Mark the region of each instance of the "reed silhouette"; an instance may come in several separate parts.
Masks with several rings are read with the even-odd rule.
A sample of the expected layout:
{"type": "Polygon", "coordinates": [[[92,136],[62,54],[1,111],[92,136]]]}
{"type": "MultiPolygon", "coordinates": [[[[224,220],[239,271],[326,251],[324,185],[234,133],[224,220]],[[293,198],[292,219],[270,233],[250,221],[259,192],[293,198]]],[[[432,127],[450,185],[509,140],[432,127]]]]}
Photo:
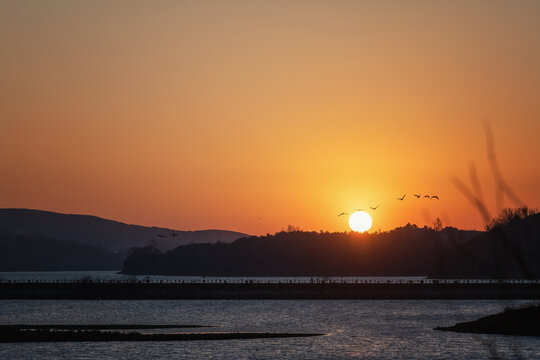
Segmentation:
{"type": "MultiPolygon", "coordinates": [[[[458,253],[467,260],[468,266],[473,267],[472,273],[478,272],[491,274],[495,277],[501,277],[504,273],[508,273],[508,264],[512,267],[511,272],[520,277],[534,277],[534,273],[538,260],[538,241],[540,237],[538,233],[538,223],[526,221],[527,217],[534,216],[538,218],[536,210],[532,210],[517,196],[515,191],[509,186],[502,175],[495,151],[495,141],[490,124],[487,120],[484,124],[484,131],[487,157],[495,184],[495,201],[497,210],[502,208],[504,196],[509,199],[517,210],[503,209],[500,215],[496,218],[492,218],[484,197],[481,184],[478,178],[475,164],[470,164],[469,173],[470,187],[456,176],[452,178],[453,183],[478,212],[486,225],[486,230],[495,237],[495,241],[484,241],[482,249],[488,253],[477,254],[454,239],[450,239],[453,247],[447,254],[439,250],[439,262],[448,261],[458,253]],[[503,251],[507,261],[503,262],[500,255],[503,251]],[[507,232],[507,228],[514,231],[507,232]]],[[[484,346],[493,359],[501,359],[498,353],[496,340],[487,338],[476,338],[480,344],[484,346]]],[[[514,357],[520,359],[524,358],[519,346],[513,346],[514,357]]],[[[516,319],[511,315],[505,317],[515,324],[520,321],[519,317],[516,319]]],[[[439,265],[439,274],[448,274],[449,272],[439,265]]],[[[533,311],[537,324],[540,319],[537,312],[533,311]]]]}

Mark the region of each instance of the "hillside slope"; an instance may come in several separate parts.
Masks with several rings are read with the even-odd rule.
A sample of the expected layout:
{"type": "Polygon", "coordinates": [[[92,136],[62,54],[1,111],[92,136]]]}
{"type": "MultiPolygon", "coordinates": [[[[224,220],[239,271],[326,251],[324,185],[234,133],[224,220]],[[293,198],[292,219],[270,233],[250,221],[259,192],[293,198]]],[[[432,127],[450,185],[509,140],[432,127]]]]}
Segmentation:
{"type": "Polygon", "coordinates": [[[425,276],[432,272],[441,251],[453,241],[461,244],[479,233],[446,228],[439,232],[410,225],[387,232],[374,234],[307,232],[298,231],[282,232],[272,235],[244,238],[228,244],[197,244],[181,246],[163,253],[158,249],[150,246],[136,249],[130,253],[123,266],[123,273],[132,274],[202,275],[211,276],[425,276]]]}
{"type": "Polygon", "coordinates": [[[0,231],[16,235],[22,235],[75,242],[105,249],[115,252],[124,253],[132,247],[143,246],[151,243],[163,250],[171,249],[181,245],[199,243],[231,242],[239,238],[247,236],[247,234],[232,231],[216,230],[183,231],[165,228],[138,226],[101,218],[97,216],[65,214],[38,210],[22,209],[0,209],[0,231]],[[166,237],[158,237],[162,234],[166,237]]]}
{"type": "Polygon", "coordinates": [[[106,250],[78,243],[70,242],[62,240],[42,238],[31,236],[7,234],[8,233],[0,233],[0,271],[71,271],[104,270],[116,270],[120,268],[124,259],[123,255],[110,252],[106,250]]]}
{"type": "Polygon", "coordinates": [[[520,209],[514,212],[508,212],[503,219],[498,222],[488,230],[457,246],[448,247],[444,254],[439,260],[439,267],[429,275],[434,278],[490,278],[523,279],[540,279],[540,214],[524,212],[520,209]]]}

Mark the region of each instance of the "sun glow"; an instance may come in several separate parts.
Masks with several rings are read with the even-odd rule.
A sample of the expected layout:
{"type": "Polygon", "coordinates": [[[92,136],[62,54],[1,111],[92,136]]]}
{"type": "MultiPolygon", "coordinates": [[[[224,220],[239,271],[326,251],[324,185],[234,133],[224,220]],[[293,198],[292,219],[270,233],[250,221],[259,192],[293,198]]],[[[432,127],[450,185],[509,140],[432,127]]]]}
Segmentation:
{"type": "Polygon", "coordinates": [[[350,216],[349,221],[349,225],[352,230],[359,232],[364,232],[370,229],[372,225],[372,220],[371,216],[367,213],[363,211],[357,211],[350,216]]]}

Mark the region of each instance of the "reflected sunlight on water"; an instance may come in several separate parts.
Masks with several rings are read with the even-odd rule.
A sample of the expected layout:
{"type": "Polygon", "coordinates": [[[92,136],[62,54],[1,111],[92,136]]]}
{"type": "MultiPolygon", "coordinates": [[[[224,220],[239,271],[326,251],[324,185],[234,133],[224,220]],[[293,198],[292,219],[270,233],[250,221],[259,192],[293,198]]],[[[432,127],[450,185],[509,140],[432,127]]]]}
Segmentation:
{"type": "Polygon", "coordinates": [[[147,359],[151,357],[223,359],[230,358],[350,359],[354,358],[375,359],[387,358],[430,359],[437,358],[460,359],[490,359],[490,346],[503,358],[514,357],[532,358],[540,356],[540,338],[462,334],[434,331],[433,327],[473,319],[503,310],[504,306],[526,303],[525,301],[447,301],[405,301],[401,300],[369,301],[342,300],[338,301],[288,300],[241,301],[237,300],[141,301],[1,300],[0,305],[0,324],[113,324],[191,324],[216,325],[220,327],[200,331],[299,332],[323,332],[330,335],[316,338],[263,339],[220,341],[169,342],[59,343],[0,344],[0,359],[47,358],[61,357],[74,359],[113,358],[147,359]]]}

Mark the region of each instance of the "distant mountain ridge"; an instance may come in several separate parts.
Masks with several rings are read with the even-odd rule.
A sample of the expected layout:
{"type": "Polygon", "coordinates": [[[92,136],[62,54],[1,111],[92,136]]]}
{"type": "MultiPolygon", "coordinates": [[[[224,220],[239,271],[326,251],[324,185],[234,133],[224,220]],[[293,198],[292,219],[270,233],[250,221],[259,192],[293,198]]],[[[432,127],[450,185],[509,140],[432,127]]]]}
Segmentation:
{"type": "Polygon", "coordinates": [[[184,231],[166,228],[144,226],[127,224],[90,215],[66,214],[47,211],[27,209],[0,209],[0,232],[8,234],[27,236],[38,238],[51,239],[77,243],[99,248],[116,253],[126,253],[130,248],[145,246],[151,244],[162,250],[169,250],[181,245],[201,243],[214,243],[219,242],[228,243],[248,235],[243,233],[224,230],[208,230],[184,231]],[[158,234],[165,235],[165,238],[159,237],[158,234]]]}

